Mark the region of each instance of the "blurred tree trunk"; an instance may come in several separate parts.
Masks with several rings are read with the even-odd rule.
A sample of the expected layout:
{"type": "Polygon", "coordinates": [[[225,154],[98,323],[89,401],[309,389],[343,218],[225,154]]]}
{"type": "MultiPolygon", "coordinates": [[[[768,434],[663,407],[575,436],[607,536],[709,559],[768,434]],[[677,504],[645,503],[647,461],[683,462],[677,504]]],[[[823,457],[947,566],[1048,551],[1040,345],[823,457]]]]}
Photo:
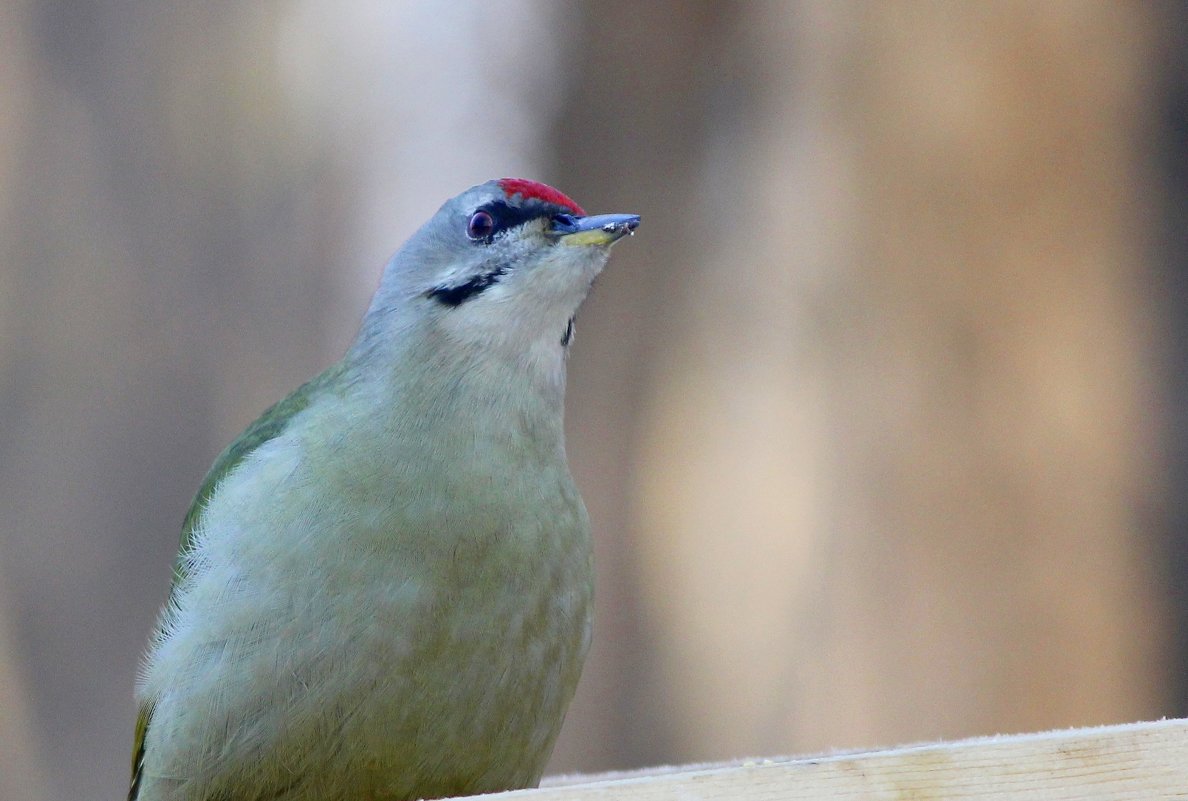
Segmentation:
{"type": "Polygon", "coordinates": [[[1161,467],[1155,377],[1156,297],[1147,260],[1152,206],[1138,194],[1146,179],[1142,158],[1153,47],[1151,23],[1139,6],[1095,4],[852,7],[811,6],[801,39],[826,29],[821,114],[831,135],[841,139],[852,213],[836,280],[823,294],[828,342],[825,358],[834,499],[828,504],[829,542],[822,554],[820,595],[804,611],[822,615],[826,632],[804,677],[803,719],[792,730],[812,747],[1100,723],[1159,716],[1169,695],[1162,650],[1167,638],[1152,536],[1161,467]],[[854,70],[848,83],[837,81],[844,65],[854,70]]]}
{"type": "Polygon", "coordinates": [[[1140,77],[1151,57],[1150,22],[1139,8],[1105,3],[1042,5],[852,4],[746,5],[743,25],[700,6],[627,10],[597,3],[588,12],[597,43],[560,139],[588,165],[575,183],[603,186],[600,208],[641,212],[654,257],[642,265],[623,247],[581,323],[571,403],[601,422],[572,445],[615,480],[589,494],[599,534],[636,547],[639,565],[604,552],[602,580],[635,588],[642,610],[601,609],[594,676],[618,670],[627,706],[602,709],[604,749],[657,747],[676,760],[876,744],[1159,716],[1166,692],[1157,584],[1146,515],[1158,492],[1150,293],[1138,147],[1147,96],[1140,77]],[[688,138],[651,141],[648,129],[618,130],[604,122],[638,94],[662,117],[676,92],[703,104],[707,120],[683,119],[688,138]],[[639,50],[634,73],[614,72],[618,48],[639,50]],[[658,729],[649,723],[662,707],[673,717],[658,729]],[[630,14],[629,30],[606,35],[630,14]]]}
{"type": "MultiPolygon", "coordinates": [[[[30,693],[24,674],[24,653],[15,638],[11,608],[14,595],[10,590],[6,573],[13,568],[4,558],[4,542],[0,537],[0,801],[44,801],[47,797],[41,773],[38,749],[40,738],[31,712],[30,693]]],[[[20,145],[25,136],[30,106],[29,49],[26,4],[17,0],[0,4],[0,107],[5,111],[0,116],[0,222],[22,201],[16,192],[20,145]]],[[[0,268],[0,342],[9,342],[14,334],[14,273],[0,268]]],[[[17,423],[11,409],[5,409],[1,433],[17,423]]],[[[0,375],[10,366],[5,349],[0,349],[0,375]]],[[[0,256],[12,256],[0,242],[0,256]]],[[[0,434],[0,455],[4,455],[4,437],[0,434]]]]}
{"type": "Polygon", "coordinates": [[[576,75],[556,137],[558,183],[582,188],[581,202],[590,211],[642,213],[641,240],[622,244],[579,317],[568,386],[569,452],[594,525],[598,583],[595,640],[552,766],[561,770],[601,770],[658,763],[672,757],[674,733],[657,724],[667,713],[652,685],[654,652],[640,610],[639,581],[651,578],[636,571],[634,560],[639,548],[631,504],[642,406],[657,367],[657,339],[671,310],[666,305],[685,268],[711,233],[696,216],[705,131],[701,99],[712,85],[713,65],[723,56],[738,12],[715,2],[611,2],[581,2],[571,20],[582,33],[574,38],[576,75]],[[643,253],[661,254],[663,261],[645,260],[643,253]]]}
{"type": "Polygon", "coordinates": [[[13,639],[6,607],[3,603],[8,597],[0,582],[0,801],[41,801],[47,798],[42,779],[37,747],[39,740],[30,710],[28,686],[23,677],[19,657],[21,653],[13,639]]]}
{"type": "Polygon", "coordinates": [[[11,181],[0,182],[0,247],[3,269],[0,406],[6,417],[0,436],[0,522],[13,629],[32,688],[22,697],[33,727],[28,742],[42,742],[51,798],[93,798],[126,792],[135,708],[132,696],[139,656],[167,588],[182,515],[201,476],[229,435],[323,362],[324,255],[337,237],[333,203],[309,190],[320,164],[276,100],[275,64],[260,57],[272,32],[256,7],[159,5],[151,15],[121,4],[30,3],[19,26],[0,25],[0,42],[18,33],[28,39],[20,81],[25,113],[0,121],[0,135],[15,127],[11,181]]]}
{"type": "Polygon", "coordinates": [[[1157,6],[1160,54],[1152,79],[1159,102],[1153,121],[1157,135],[1151,187],[1159,202],[1158,264],[1161,269],[1162,310],[1166,317],[1166,340],[1160,343],[1164,362],[1165,431],[1161,444],[1167,454],[1165,533],[1162,551],[1164,584],[1172,617],[1172,647],[1177,680],[1172,687],[1176,699],[1166,713],[1175,716],[1188,716],[1188,682],[1181,680],[1188,663],[1188,502],[1188,403],[1183,402],[1188,396],[1188,224],[1188,96],[1188,3],[1162,3],[1157,6]]]}

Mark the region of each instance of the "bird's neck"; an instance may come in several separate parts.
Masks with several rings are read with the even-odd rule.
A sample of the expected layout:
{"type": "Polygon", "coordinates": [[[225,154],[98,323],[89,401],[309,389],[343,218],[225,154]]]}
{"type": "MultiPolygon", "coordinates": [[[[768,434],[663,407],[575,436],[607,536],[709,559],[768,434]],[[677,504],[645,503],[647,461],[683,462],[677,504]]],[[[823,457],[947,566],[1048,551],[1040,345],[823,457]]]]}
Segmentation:
{"type": "Polygon", "coordinates": [[[347,359],[354,362],[351,370],[368,388],[368,394],[375,398],[376,414],[392,416],[397,426],[432,427],[451,431],[455,436],[505,439],[549,456],[564,452],[563,417],[565,378],[564,352],[545,350],[516,353],[503,348],[463,347],[427,335],[387,339],[382,345],[362,351],[353,348],[347,359]]]}

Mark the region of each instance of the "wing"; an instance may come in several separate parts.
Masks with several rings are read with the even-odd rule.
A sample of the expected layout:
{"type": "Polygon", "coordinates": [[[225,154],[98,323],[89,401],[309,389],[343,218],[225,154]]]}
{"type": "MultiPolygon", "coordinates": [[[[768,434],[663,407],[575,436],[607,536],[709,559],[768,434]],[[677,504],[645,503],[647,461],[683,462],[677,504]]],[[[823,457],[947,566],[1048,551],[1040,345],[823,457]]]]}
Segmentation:
{"type": "Polygon", "coordinates": [[[145,749],[145,738],[153,709],[153,703],[146,703],[141,705],[138,714],[135,730],[132,760],[132,775],[128,797],[128,801],[136,801],[139,792],[145,749]]]}
{"type": "MultiPolygon", "coordinates": [[[[281,434],[296,415],[308,407],[314,399],[326,393],[343,375],[343,364],[340,362],[296,390],[284,399],[270,407],[216,458],[183,520],[179,553],[173,567],[173,579],[168,603],[172,601],[174,593],[187,576],[187,555],[192,546],[195,529],[202,514],[223,479],[250,454],[265,443],[281,434]]],[[[132,773],[128,801],[137,801],[143,767],[146,740],[154,707],[153,701],[146,701],[140,706],[135,730],[132,760],[132,773]]]]}

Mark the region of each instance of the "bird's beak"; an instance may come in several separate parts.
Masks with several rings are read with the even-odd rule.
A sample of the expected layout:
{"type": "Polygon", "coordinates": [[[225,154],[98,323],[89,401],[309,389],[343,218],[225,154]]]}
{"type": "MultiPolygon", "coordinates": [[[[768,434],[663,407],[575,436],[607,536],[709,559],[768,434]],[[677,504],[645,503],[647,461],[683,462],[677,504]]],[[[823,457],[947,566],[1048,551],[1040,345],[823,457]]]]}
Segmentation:
{"type": "Polygon", "coordinates": [[[640,216],[631,214],[607,214],[582,217],[575,217],[567,215],[556,215],[550,224],[549,232],[557,237],[559,244],[585,246],[607,246],[625,236],[633,234],[640,222],[640,216]]]}

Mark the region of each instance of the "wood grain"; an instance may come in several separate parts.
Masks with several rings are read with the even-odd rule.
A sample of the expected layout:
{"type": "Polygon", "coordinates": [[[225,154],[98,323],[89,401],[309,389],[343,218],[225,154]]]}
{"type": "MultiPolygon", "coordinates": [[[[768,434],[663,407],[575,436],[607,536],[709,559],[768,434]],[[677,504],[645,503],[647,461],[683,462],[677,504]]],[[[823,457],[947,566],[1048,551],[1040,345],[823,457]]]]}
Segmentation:
{"type": "Polygon", "coordinates": [[[807,758],[775,758],[720,765],[665,768],[568,785],[484,796],[489,799],[539,801],[656,801],[675,798],[684,801],[716,801],[727,799],[909,801],[987,801],[994,799],[1049,801],[1122,801],[1188,798],[1188,720],[1159,721],[1021,735],[989,737],[807,758]]]}

